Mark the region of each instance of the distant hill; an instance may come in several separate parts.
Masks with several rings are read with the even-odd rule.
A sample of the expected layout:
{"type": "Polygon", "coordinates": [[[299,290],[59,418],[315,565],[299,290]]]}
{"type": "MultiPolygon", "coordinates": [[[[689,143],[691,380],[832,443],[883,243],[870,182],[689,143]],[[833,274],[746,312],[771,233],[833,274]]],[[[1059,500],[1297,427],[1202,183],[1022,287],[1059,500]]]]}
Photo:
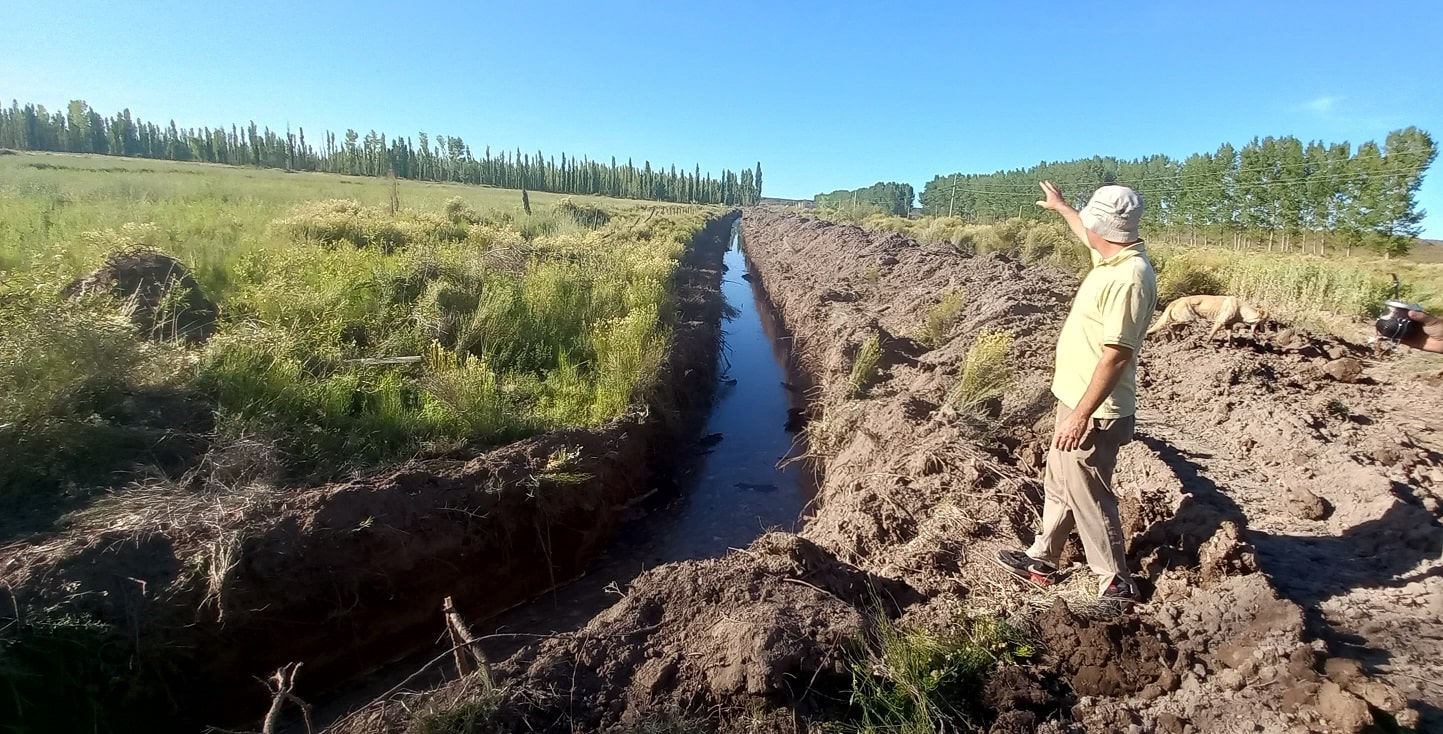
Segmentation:
{"type": "Polygon", "coordinates": [[[1407,257],[1411,260],[1428,263],[1443,263],[1443,240],[1433,239],[1420,239],[1416,240],[1407,257]]]}

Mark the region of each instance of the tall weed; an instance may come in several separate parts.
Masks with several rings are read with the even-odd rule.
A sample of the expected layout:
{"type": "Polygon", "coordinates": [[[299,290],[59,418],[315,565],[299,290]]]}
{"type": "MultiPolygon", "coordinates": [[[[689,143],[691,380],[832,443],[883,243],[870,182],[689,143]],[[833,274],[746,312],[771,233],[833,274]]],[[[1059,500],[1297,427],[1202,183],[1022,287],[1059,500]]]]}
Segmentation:
{"type": "Polygon", "coordinates": [[[972,414],[988,401],[1002,398],[1012,384],[1013,372],[1010,360],[1012,337],[1010,333],[998,330],[987,330],[979,333],[966,353],[960,377],[950,396],[950,402],[959,413],[972,414]]]}

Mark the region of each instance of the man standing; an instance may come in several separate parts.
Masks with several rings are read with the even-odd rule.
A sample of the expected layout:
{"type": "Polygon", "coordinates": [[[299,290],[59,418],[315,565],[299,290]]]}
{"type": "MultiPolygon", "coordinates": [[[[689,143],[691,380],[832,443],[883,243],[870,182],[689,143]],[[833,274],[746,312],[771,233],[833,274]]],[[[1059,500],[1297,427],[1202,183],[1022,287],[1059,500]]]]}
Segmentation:
{"type": "Polygon", "coordinates": [[[1119,448],[1132,439],[1136,406],[1136,360],[1156,305],[1156,277],[1138,230],[1143,206],[1137,191],[1113,184],[1097,189],[1081,213],[1073,209],[1049,180],[1041,182],[1046,198],[1037,205],[1058,212],[1091,252],[1093,266],[1080,285],[1058,339],[1051,391],[1059,402],[1044,478],[1045,499],[1041,531],[1028,551],[1005,550],[998,553],[998,562],[1011,572],[1041,585],[1050,585],[1057,570],[1056,564],[1072,528],[1077,527],[1090,567],[1100,576],[1100,597],[1134,603],[1140,596],[1127,568],[1124,538],[1112,480],[1119,448]]]}

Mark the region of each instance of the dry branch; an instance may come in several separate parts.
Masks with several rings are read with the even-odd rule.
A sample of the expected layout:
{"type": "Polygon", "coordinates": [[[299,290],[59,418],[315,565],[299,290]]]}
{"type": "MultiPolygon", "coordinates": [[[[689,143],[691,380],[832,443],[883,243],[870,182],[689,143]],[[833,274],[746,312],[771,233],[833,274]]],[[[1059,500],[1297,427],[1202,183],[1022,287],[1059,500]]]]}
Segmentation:
{"type": "Polygon", "coordinates": [[[262,726],[262,734],[276,734],[277,729],[284,704],[289,701],[297,706],[302,712],[308,734],[312,731],[310,706],[293,693],[295,677],[302,663],[296,662],[281,667],[268,679],[267,684],[272,693],[272,702],[262,726]]]}

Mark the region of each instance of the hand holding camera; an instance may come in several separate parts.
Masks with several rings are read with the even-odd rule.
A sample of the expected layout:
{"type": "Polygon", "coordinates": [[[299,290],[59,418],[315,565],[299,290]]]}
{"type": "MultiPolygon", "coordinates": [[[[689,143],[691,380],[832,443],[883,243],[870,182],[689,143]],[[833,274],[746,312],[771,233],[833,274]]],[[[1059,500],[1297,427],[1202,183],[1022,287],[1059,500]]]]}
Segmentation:
{"type": "Polygon", "coordinates": [[[1412,327],[1401,341],[1405,345],[1425,351],[1443,353],[1443,318],[1436,317],[1411,308],[1406,316],[1412,321],[1412,327]]]}
{"type": "Polygon", "coordinates": [[[1424,313],[1421,305],[1401,300],[1402,287],[1397,275],[1392,274],[1393,298],[1385,302],[1387,309],[1375,322],[1375,329],[1379,337],[1425,351],[1443,353],[1443,319],[1424,313]]]}

